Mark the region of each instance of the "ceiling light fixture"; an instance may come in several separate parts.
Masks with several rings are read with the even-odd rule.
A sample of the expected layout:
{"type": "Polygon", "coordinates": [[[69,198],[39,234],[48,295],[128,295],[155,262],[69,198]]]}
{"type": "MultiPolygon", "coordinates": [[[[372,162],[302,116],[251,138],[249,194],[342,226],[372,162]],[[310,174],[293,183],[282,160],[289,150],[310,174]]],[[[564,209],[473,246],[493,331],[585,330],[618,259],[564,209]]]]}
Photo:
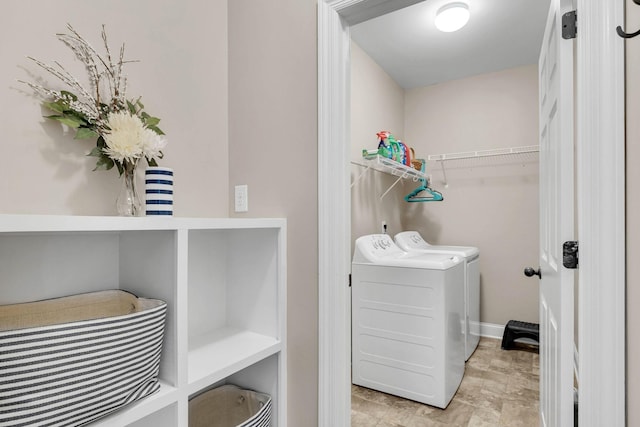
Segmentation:
{"type": "Polygon", "coordinates": [[[450,3],[442,7],[436,12],[435,25],[440,31],[447,32],[453,32],[458,30],[465,26],[469,20],[470,14],[468,6],[464,3],[458,2],[450,3]]]}

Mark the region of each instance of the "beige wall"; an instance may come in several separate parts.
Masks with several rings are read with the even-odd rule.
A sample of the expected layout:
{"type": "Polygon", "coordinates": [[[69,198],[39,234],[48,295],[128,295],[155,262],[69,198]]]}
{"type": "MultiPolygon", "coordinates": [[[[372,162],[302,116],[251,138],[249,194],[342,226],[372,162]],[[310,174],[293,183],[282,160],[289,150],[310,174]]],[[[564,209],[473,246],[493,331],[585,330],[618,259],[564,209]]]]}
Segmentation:
{"type": "MultiPolygon", "coordinates": [[[[440,203],[414,203],[406,209],[403,221],[405,227],[418,230],[431,243],[480,247],[481,255],[481,322],[504,324],[511,319],[538,323],[538,278],[526,278],[523,274],[524,266],[538,267],[538,159],[537,155],[451,162],[446,167],[448,189],[444,187],[439,165],[429,161],[429,173],[433,174],[432,186],[443,193],[445,200],[440,203]]],[[[538,145],[538,102],[537,65],[531,65],[406,91],[405,130],[409,144],[415,146],[417,153],[437,154],[533,145],[538,145]]]]}
{"type": "MultiPolygon", "coordinates": [[[[430,243],[479,247],[481,251],[481,321],[503,325],[511,319],[538,323],[538,280],[524,277],[523,270],[526,266],[538,267],[538,155],[532,155],[486,160],[461,161],[448,164],[446,171],[448,188],[444,187],[440,165],[429,161],[427,172],[433,176],[432,187],[442,192],[445,199],[442,203],[407,203],[402,198],[417,185],[409,181],[396,187],[381,201],[377,197],[393,183],[395,178],[371,171],[352,189],[352,239],[360,235],[379,232],[381,220],[386,219],[391,235],[403,230],[418,230],[430,243]]],[[[356,45],[352,50],[352,159],[358,159],[362,148],[375,148],[375,133],[391,123],[404,131],[397,136],[416,149],[417,158],[430,154],[450,153],[538,144],[537,65],[532,65],[405,91],[403,98],[397,85],[356,45]],[[397,124],[401,110],[404,125],[397,124]],[[398,105],[404,97],[404,108],[398,105]]]]}
{"type": "Polygon", "coordinates": [[[276,2],[249,0],[229,0],[229,85],[230,89],[229,194],[231,199],[234,185],[247,184],[249,193],[249,212],[238,216],[281,216],[288,218],[288,413],[290,426],[312,426],[317,424],[318,329],[317,170],[317,109],[316,0],[283,0],[276,2]]]}
{"type": "MultiPolygon", "coordinates": [[[[361,161],[363,149],[375,149],[378,143],[376,133],[382,130],[389,130],[397,139],[404,139],[404,90],[375,63],[356,43],[351,42],[351,160],[361,161]]],[[[351,194],[352,240],[366,234],[380,233],[382,221],[386,221],[388,233],[392,235],[402,230],[401,217],[404,205],[402,185],[398,184],[399,189],[390,191],[381,201],[379,197],[398,179],[390,175],[370,170],[363,175],[364,168],[353,164],[351,168],[352,182],[361,176],[352,188],[351,194]]]]}
{"type": "MultiPolygon", "coordinates": [[[[626,69],[627,77],[626,81],[627,101],[626,141],[627,183],[626,193],[627,209],[626,215],[627,253],[627,332],[627,426],[635,426],[640,425],[640,361],[640,312],[638,308],[640,301],[640,288],[637,281],[640,276],[640,264],[637,260],[640,255],[640,170],[638,166],[640,160],[640,101],[640,36],[626,41],[626,69]]],[[[625,29],[629,32],[635,32],[640,26],[640,7],[628,0],[625,29]]]]}
{"type": "Polygon", "coordinates": [[[3,154],[0,158],[0,213],[21,213],[115,215],[114,203],[119,187],[117,172],[92,172],[95,161],[84,156],[94,143],[75,141],[56,125],[43,119],[39,102],[26,95],[15,79],[29,79],[29,72],[36,69],[24,58],[28,54],[46,61],[60,60],[82,75],[69,51],[53,36],[69,23],[99,47],[101,23],[105,23],[114,50],[125,40],[128,58],[142,60],[128,66],[130,97],[140,95],[149,112],[162,118],[161,126],[170,139],[163,164],[176,169],[176,216],[227,217],[234,184],[249,184],[249,212],[238,216],[280,216],[289,218],[288,261],[289,426],[312,426],[317,420],[317,130],[316,4],[315,0],[267,2],[246,0],[182,1],[117,0],[99,1],[62,0],[55,2],[36,0],[26,2],[4,1],[0,22],[0,51],[3,55],[0,67],[0,98],[3,154]]]}
{"type": "Polygon", "coordinates": [[[2,57],[0,68],[0,128],[3,132],[0,165],[3,178],[0,182],[0,213],[30,213],[108,215],[115,214],[115,200],[119,187],[117,171],[93,172],[95,160],[85,157],[95,142],[73,140],[60,125],[42,118],[47,112],[41,109],[38,100],[29,96],[30,90],[16,81],[45,77],[51,85],[60,84],[25,58],[28,54],[47,62],[59,61],[80,78],[85,78],[86,73],[70,52],[54,35],[66,31],[66,22],[70,23],[97,48],[101,47],[100,33],[102,24],[106,25],[112,51],[118,52],[121,43],[126,41],[126,58],[141,60],[125,67],[129,79],[128,96],[133,98],[141,95],[148,112],[162,119],[160,125],[170,139],[162,165],[174,167],[176,176],[175,192],[176,214],[182,216],[228,216],[227,72],[227,2],[223,0],[204,2],[192,0],[177,2],[168,0],[56,1],[33,0],[28,2],[3,1],[0,17],[0,50],[2,57]]]}

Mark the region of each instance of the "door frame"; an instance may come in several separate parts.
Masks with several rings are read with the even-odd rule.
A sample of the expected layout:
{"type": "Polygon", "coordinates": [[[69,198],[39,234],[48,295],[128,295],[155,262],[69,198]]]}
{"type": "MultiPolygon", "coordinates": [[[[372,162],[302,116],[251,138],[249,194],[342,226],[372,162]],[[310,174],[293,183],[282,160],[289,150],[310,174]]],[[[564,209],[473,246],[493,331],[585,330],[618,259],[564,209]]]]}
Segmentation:
{"type": "Polygon", "coordinates": [[[577,0],[579,27],[577,41],[576,84],[576,154],[577,210],[580,266],[578,271],[579,293],[578,297],[579,393],[579,418],[581,426],[626,426],[625,303],[626,272],[625,259],[625,106],[624,41],[616,33],[615,28],[624,22],[624,1],[605,1],[577,0]]]}
{"type": "MultiPolygon", "coordinates": [[[[580,426],[625,426],[625,260],[624,45],[613,29],[624,20],[624,2],[576,0],[579,19],[576,47],[576,171],[577,216],[580,250],[578,317],[580,416],[580,426]]],[[[350,376],[350,290],[347,283],[350,266],[350,153],[349,149],[350,117],[350,47],[349,26],[421,1],[417,0],[318,0],[318,269],[319,326],[318,423],[320,427],[349,426],[351,393],[350,376]]]]}

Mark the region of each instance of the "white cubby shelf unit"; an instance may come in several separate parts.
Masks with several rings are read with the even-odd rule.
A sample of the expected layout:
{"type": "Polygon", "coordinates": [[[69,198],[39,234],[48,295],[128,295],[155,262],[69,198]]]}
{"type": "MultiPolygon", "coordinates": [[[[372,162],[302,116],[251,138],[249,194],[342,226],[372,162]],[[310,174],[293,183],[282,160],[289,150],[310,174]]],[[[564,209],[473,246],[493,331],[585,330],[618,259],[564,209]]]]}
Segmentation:
{"type": "Polygon", "coordinates": [[[188,398],[215,386],[230,383],[269,394],[273,400],[272,426],[286,427],[286,220],[277,218],[260,219],[208,218],[139,218],[29,215],[0,215],[0,304],[27,302],[108,289],[124,289],[142,297],[163,299],[168,305],[164,344],[160,369],[161,388],[159,392],[97,421],[91,425],[115,427],[188,427],[188,398]]]}

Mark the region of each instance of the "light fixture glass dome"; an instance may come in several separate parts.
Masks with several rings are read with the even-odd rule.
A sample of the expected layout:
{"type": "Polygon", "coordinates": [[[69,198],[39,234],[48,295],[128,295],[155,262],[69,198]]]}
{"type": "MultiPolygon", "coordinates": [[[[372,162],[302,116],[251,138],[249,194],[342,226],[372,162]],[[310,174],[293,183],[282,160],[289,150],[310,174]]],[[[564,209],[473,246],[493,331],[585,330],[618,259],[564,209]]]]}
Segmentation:
{"type": "Polygon", "coordinates": [[[453,32],[458,30],[465,26],[469,20],[470,14],[468,7],[465,3],[457,2],[453,3],[450,3],[442,7],[436,12],[435,25],[440,31],[447,32],[453,32]]]}

